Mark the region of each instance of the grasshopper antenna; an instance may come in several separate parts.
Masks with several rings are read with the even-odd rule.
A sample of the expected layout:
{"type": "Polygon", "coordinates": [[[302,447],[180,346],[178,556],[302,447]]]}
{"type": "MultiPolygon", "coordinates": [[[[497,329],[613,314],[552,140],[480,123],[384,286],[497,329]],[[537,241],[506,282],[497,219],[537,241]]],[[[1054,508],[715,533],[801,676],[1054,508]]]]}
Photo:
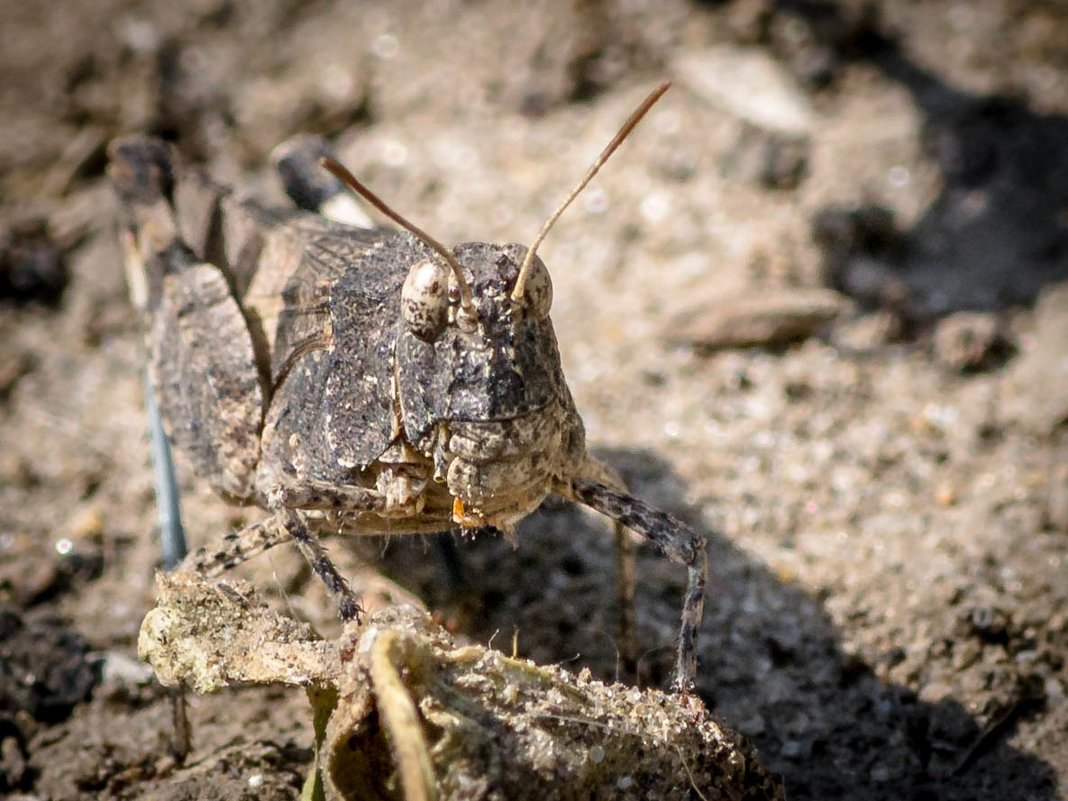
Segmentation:
{"type": "Polygon", "coordinates": [[[580,182],[568,195],[562,203],[544,224],[528,250],[521,266],[517,280],[511,296],[512,300],[518,303],[522,302],[526,283],[531,273],[537,249],[555,223],[572,202],[583,190],[615,151],[649,110],[671,86],[670,82],[665,82],[656,88],[631,115],[588,170],[580,182]]]}
{"type": "Polygon", "coordinates": [[[323,167],[333,174],[384,215],[408,231],[428,245],[444,259],[451,269],[459,286],[461,307],[467,313],[473,315],[474,310],[471,290],[463,275],[461,267],[455,258],[446,247],[421,229],[397,213],[352,174],[348,169],[332,158],[326,156],[321,158],[320,163],[323,167]]]}

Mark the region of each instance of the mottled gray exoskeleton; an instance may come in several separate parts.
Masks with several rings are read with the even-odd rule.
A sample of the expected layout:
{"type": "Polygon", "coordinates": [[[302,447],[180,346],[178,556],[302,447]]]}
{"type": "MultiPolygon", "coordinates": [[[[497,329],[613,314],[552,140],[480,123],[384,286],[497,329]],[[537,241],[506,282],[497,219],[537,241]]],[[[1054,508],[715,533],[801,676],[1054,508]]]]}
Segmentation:
{"type": "Polygon", "coordinates": [[[667,86],[655,91],[631,118],[530,247],[472,242],[447,249],[393,212],[329,158],[319,165],[325,142],[302,137],[281,148],[277,166],[296,209],[266,208],[177,163],[163,141],[139,136],[112,142],[109,172],[120,196],[131,293],[145,314],[151,377],[171,440],[225,499],[271,510],[279,524],[198,560],[222,565],[238,561],[243,551],[292,538],[336,598],[343,618],[357,617],[358,603],[312,532],[329,531],[360,535],[492,526],[508,534],[552,492],[587,505],[655,542],[671,558],[689,568],[675,682],[682,691],[693,689],[696,666],[694,640],[702,609],[706,571],[705,541],[686,525],[629,495],[613,472],[587,454],[583,427],[564,378],[549,312],[552,298],[549,272],[534,252],[549,227],[667,86]],[[337,222],[342,185],[337,175],[407,230],[401,232],[337,222]]]}

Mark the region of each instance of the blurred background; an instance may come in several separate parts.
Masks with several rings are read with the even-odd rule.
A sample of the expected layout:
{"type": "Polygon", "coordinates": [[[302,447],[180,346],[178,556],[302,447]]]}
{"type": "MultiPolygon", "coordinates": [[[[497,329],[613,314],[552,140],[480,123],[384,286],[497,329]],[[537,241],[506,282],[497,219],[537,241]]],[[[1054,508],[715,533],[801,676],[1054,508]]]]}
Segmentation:
{"type": "MultiPolygon", "coordinates": [[[[136,631],[153,598],[158,546],[142,390],[141,335],[126,297],[104,149],[115,135],[144,131],[172,140],[184,158],[266,200],[281,196],[267,157],[284,138],[305,131],[329,136],[346,165],[400,211],[442,241],[528,241],[646,92],[666,78],[675,83],[540,248],[555,283],[554,320],[567,375],[596,453],[622,472],[640,497],[682,516],[709,535],[713,569],[701,646],[700,694],[725,722],[750,738],[791,799],[1055,799],[1068,788],[1068,91],[1068,5],[1060,0],[835,1],[367,2],[86,0],[67,4],[3,1],[0,28],[0,791],[32,798],[239,798],[258,775],[257,798],[295,798],[312,755],[303,698],[261,690],[193,700],[194,761],[180,770],[166,760],[167,702],[136,657],[136,631]]],[[[468,581],[450,588],[426,539],[401,537],[331,550],[351,576],[374,567],[476,641],[518,630],[520,655],[616,676],[614,554],[604,521],[551,502],[521,528],[518,549],[489,536],[457,543],[468,581]]],[[[661,685],[668,679],[684,571],[643,547],[639,567],[640,684],[661,685]]],[[[295,555],[282,548],[241,571],[329,632],[330,607],[295,555]]],[[[179,462],[187,527],[196,546],[259,517],[221,503],[179,462]]]]}

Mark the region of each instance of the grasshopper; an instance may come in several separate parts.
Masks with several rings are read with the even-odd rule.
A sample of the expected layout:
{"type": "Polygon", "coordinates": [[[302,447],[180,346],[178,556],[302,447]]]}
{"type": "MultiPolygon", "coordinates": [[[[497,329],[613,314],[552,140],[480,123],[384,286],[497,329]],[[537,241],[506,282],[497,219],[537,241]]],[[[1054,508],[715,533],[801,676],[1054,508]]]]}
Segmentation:
{"type": "Polygon", "coordinates": [[[150,377],[172,442],[225,500],[267,509],[275,523],[237,545],[200,559],[228,565],[245,551],[292,539],[336,600],[342,619],[356,619],[361,611],[356,598],[325,552],[316,534],[331,531],[353,535],[434,532],[454,527],[499,529],[507,535],[551,493],[591,507],[649,540],[688,570],[674,682],[680,692],[693,690],[696,670],[695,638],[702,614],[707,565],[704,539],[680,521],[629,495],[615,472],[588,454],[582,423],[563,375],[550,313],[553,290],[548,270],[535,251],[555,221],[665,90],[665,83],[642,103],[528,247],[470,242],[449,249],[393,211],[331,158],[323,158],[322,140],[299,139],[281,152],[277,165],[295,208],[269,208],[217,184],[199,171],[178,164],[166,143],[136,136],[111,143],[109,172],[120,199],[127,272],[132,295],[144,313],[150,377]],[[365,228],[339,222],[324,215],[343,189],[345,183],[402,228],[365,228]]]}

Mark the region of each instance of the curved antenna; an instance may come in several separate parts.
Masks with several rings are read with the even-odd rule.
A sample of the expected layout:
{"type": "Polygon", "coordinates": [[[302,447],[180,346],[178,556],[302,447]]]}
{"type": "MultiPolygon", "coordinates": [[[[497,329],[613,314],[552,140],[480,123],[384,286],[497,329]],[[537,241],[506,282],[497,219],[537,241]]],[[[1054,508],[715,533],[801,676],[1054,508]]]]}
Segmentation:
{"type": "Polygon", "coordinates": [[[340,163],[329,157],[321,157],[320,164],[347,185],[384,215],[428,245],[447,262],[455,277],[459,288],[462,309],[469,314],[473,314],[473,303],[471,290],[463,275],[461,267],[453,255],[442,244],[396,212],[377,196],[340,163]]]}
{"type": "Polygon", "coordinates": [[[670,82],[665,82],[655,89],[632,114],[601,153],[579,183],[570,193],[542,227],[528,251],[521,266],[517,280],[511,296],[512,300],[518,303],[522,302],[526,283],[531,273],[537,249],[554,224],[572,202],[581,192],[649,110],[670,87],[670,82]]]}

